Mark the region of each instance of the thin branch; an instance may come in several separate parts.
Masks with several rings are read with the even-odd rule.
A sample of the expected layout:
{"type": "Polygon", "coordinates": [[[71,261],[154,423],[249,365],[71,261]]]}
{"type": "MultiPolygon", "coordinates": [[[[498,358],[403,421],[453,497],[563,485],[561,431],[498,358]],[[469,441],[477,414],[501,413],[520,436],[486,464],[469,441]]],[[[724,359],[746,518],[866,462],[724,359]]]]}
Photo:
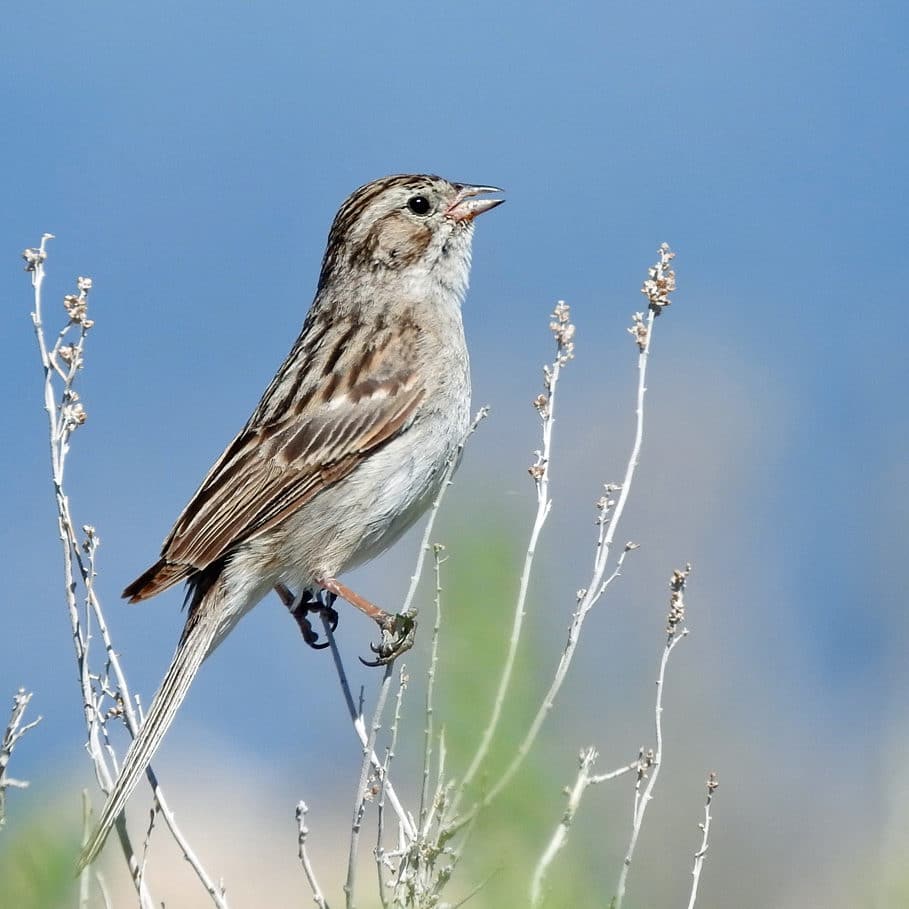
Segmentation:
{"type": "Polygon", "coordinates": [[[434,698],[434,688],[438,659],[438,646],[441,623],[441,564],[446,560],[442,557],[445,547],[440,544],[433,544],[435,587],[435,620],[432,633],[430,662],[428,676],[425,705],[424,747],[419,816],[419,825],[425,836],[428,805],[429,779],[431,771],[432,757],[434,698]]]}
{"type": "Polygon", "coordinates": [[[347,909],[354,909],[354,898],[359,840],[367,795],[367,786],[377,734],[381,726],[381,720],[393,674],[393,662],[389,662],[385,667],[370,728],[369,738],[363,747],[363,756],[352,822],[346,881],[344,887],[347,909]]]}
{"type": "MultiPolygon", "coordinates": [[[[323,615],[323,624],[346,705],[356,733],[361,743],[365,747],[369,741],[362,715],[355,704],[337,644],[328,619],[323,615]]],[[[413,839],[415,835],[415,827],[400,801],[390,780],[386,782],[386,794],[407,839],[413,839]]],[[[383,763],[373,750],[369,756],[373,768],[381,780],[385,779],[383,763]]]]}
{"type": "Polygon", "coordinates": [[[709,833],[711,818],[710,809],[713,796],[719,785],[716,772],[711,772],[707,778],[704,822],[698,825],[702,831],[702,839],[701,844],[694,857],[694,863],[692,873],[692,886],[688,905],[688,909],[694,909],[696,901],[701,871],[708,848],[709,833]]]}
{"type": "Polygon", "coordinates": [[[583,750],[579,756],[579,770],[574,784],[569,791],[566,808],[560,823],[534,869],[530,889],[531,906],[536,907],[542,903],[544,879],[550,865],[558,852],[564,845],[585,790],[590,783],[590,770],[597,758],[597,751],[592,747],[583,750]]]}
{"type": "MultiPolygon", "coordinates": [[[[52,480],[57,511],[58,531],[63,550],[65,594],[77,664],[87,735],[87,747],[99,786],[106,794],[112,787],[117,768],[108,763],[107,755],[112,754],[105,725],[107,717],[100,704],[108,691],[107,677],[112,672],[115,682],[113,715],[122,717],[132,737],[136,737],[139,727],[128,685],[94,588],[94,555],[100,542],[93,527],[84,525],[85,538],[80,546],[63,484],[64,470],[72,433],[85,422],[87,415],[73,386],[77,373],[82,368],[86,337],[94,323],[87,315],[92,280],[81,276],[77,281],[78,294],[66,294],[63,303],[70,321],[59,333],[52,348],[48,347],[45,337],[42,308],[42,289],[45,276],[46,244],[54,235],[44,234],[38,248],[26,250],[23,254],[34,290],[34,308],[32,319],[44,374],[44,398],[49,427],[52,480]],[[90,622],[93,618],[104,644],[107,670],[100,679],[92,674],[89,662],[90,622]],[[84,586],[86,621],[81,620],[76,597],[76,576],[84,586]],[[62,380],[62,390],[57,404],[55,377],[62,380]],[[75,343],[65,344],[69,333],[79,333],[75,343]],[[96,696],[93,682],[99,682],[100,694],[96,696]]],[[[176,841],[216,906],[227,909],[227,902],[222,889],[214,884],[177,826],[151,767],[146,774],[163,817],[176,841]]],[[[141,876],[141,871],[121,814],[116,823],[117,833],[142,905],[152,907],[154,903],[141,876]]]]}
{"type": "Polygon", "coordinates": [[[402,711],[403,698],[409,678],[406,672],[406,668],[403,664],[399,671],[399,681],[395,704],[395,710],[390,732],[390,741],[383,766],[377,809],[377,827],[375,855],[377,870],[377,883],[379,899],[383,907],[388,907],[388,901],[383,873],[386,861],[383,839],[384,834],[385,798],[388,777],[392,761],[394,760],[402,711]]]}
{"type": "Polygon", "coordinates": [[[306,849],[306,841],[309,831],[306,825],[305,816],[308,811],[308,807],[304,801],[300,801],[296,808],[296,817],[298,828],[298,855],[311,890],[315,904],[321,909],[330,909],[318,883],[306,849]]]}
{"type": "Polygon", "coordinates": [[[429,511],[429,516],[421,540],[414,572],[410,580],[410,584],[402,608],[401,612],[406,613],[411,610],[416,593],[423,571],[426,555],[431,549],[430,540],[436,519],[447,490],[452,484],[452,477],[459,464],[467,443],[480,424],[488,415],[491,409],[487,406],[483,406],[477,413],[454,453],[448,461],[441,485],[429,511]]]}
{"type": "Polygon", "coordinates": [[[27,781],[15,779],[6,775],[9,762],[13,751],[17,744],[27,733],[41,722],[41,716],[31,722],[23,723],[24,715],[33,695],[31,692],[26,692],[24,688],[19,688],[13,699],[13,704],[9,720],[0,744],[0,831],[5,826],[5,792],[7,788],[25,789],[30,785],[27,781]]]}
{"type": "Polygon", "coordinates": [[[108,891],[105,879],[101,872],[96,871],[94,876],[101,896],[104,909],[113,909],[113,906],[110,895],[108,891]]]}
{"type": "Polygon", "coordinates": [[[589,776],[588,781],[588,785],[596,785],[613,780],[640,767],[640,756],[635,760],[628,764],[603,774],[589,776]]]}
{"type": "Polygon", "coordinates": [[[544,525],[552,507],[549,490],[553,427],[555,420],[555,398],[557,385],[562,369],[573,356],[574,325],[570,321],[570,309],[563,301],[559,301],[553,312],[550,326],[556,341],[556,355],[551,365],[544,367],[544,391],[533,402],[542,422],[542,449],[536,452],[536,461],[528,470],[534,481],[537,498],[537,508],[524,561],[514,613],[508,649],[496,693],[490,718],[486,725],[479,745],[465,773],[454,801],[470,785],[487,756],[499,723],[506,696],[509,689],[526,611],[526,602],[537,545],[544,525]]]}
{"type": "Polygon", "coordinates": [[[588,787],[613,780],[634,770],[639,770],[644,759],[642,755],[628,764],[605,773],[594,775],[590,772],[598,756],[596,750],[591,747],[581,751],[579,757],[579,769],[574,785],[566,791],[568,798],[565,812],[551,839],[538,862],[532,878],[530,892],[532,906],[541,905],[543,898],[543,885],[549,867],[559,851],[566,844],[569,831],[580,805],[581,800],[588,787]]]}
{"type": "MultiPolygon", "coordinates": [[[[80,846],[84,848],[88,841],[92,827],[92,813],[88,790],[84,788],[81,791],[82,813],[82,834],[80,846]]],[[[87,866],[82,868],[79,874],[79,909],[88,909],[90,890],[90,878],[91,868],[87,866]]]]}
{"type": "Polygon", "coordinates": [[[681,624],[684,620],[684,590],[691,568],[687,564],[684,569],[675,571],[670,582],[670,609],[667,624],[667,638],[661,659],[658,677],[656,682],[657,692],[655,706],[655,729],[656,743],[652,763],[652,771],[642,793],[641,788],[643,772],[639,773],[635,789],[632,831],[617,886],[616,892],[609,909],[621,909],[626,887],[627,876],[630,868],[646,810],[651,799],[661,769],[663,753],[662,704],[666,666],[673,650],[688,635],[688,630],[681,624]]]}
{"type": "Polygon", "coordinates": [[[638,464],[643,441],[646,374],[652,341],[655,317],[670,303],[669,294],[675,290],[675,276],[670,264],[675,255],[665,243],[659,249],[659,261],[648,270],[648,276],[641,288],[649,302],[646,320],[641,313],[635,313],[631,332],[638,347],[638,380],[636,396],[636,423],[633,444],[620,488],[607,483],[606,494],[597,503],[600,513],[598,523],[599,528],[592,575],[588,585],[578,591],[578,602],[568,628],[567,639],[552,681],[513,759],[501,776],[469,810],[449,823],[447,830],[452,833],[471,820],[475,813],[489,805],[511,781],[526,759],[563,684],[575,654],[583,624],[589,612],[600,599],[612,581],[619,575],[627,553],[637,548],[635,543],[626,543],[612,573],[607,577],[610,552],[630,493],[638,464]],[[613,500],[610,494],[619,490],[618,500],[613,500]]]}
{"type": "Polygon", "coordinates": [[[501,868],[497,868],[476,885],[462,898],[458,902],[445,907],[445,909],[459,909],[464,906],[475,896],[488,885],[495,876],[500,873],[501,868]]]}

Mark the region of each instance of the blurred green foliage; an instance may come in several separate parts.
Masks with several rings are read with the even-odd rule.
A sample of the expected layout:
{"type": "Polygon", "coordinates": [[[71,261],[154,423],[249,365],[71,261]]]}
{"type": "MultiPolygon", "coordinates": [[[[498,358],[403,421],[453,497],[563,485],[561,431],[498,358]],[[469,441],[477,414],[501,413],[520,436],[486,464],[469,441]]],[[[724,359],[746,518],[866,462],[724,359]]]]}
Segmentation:
{"type": "Polygon", "coordinates": [[[30,819],[22,829],[17,829],[9,822],[0,836],[0,908],[5,909],[54,909],[76,905],[77,882],[74,875],[74,863],[78,848],[78,837],[64,826],[50,818],[30,819]]]}

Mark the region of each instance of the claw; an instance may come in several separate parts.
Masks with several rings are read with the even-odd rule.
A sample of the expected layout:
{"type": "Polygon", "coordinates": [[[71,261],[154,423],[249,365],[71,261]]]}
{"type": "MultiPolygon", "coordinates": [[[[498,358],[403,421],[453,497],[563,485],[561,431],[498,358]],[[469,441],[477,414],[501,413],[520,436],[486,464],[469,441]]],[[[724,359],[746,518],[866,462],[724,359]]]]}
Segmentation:
{"type": "Polygon", "coordinates": [[[330,630],[333,635],[338,626],[339,620],[339,612],[331,605],[325,602],[319,609],[320,616],[328,621],[330,630]]]}
{"type": "Polygon", "coordinates": [[[331,592],[320,590],[315,596],[311,590],[304,590],[297,598],[283,585],[279,585],[276,589],[282,600],[297,623],[306,644],[313,649],[320,650],[330,647],[330,641],[320,641],[318,633],[314,630],[308,617],[309,613],[318,613],[327,620],[332,635],[337,628],[339,620],[338,612],[332,607],[336,597],[331,592]]]}
{"type": "Polygon", "coordinates": [[[379,644],[370,644],[370,648],[378,657],[374,660],[366,660],[361,657],[360,662],[369,667],[377,667],[389,664],[412,647],[415,639],[416,625],[416,613],[414,609],[406,613],[393,615],[386,613],[375,619],[381,631],[381,640],[379,644]]]}
{"type": "Polygon", "coordinates": [[[303,636],[305,643],[312,648],[319,650],[324,649],[329,646],[329,641],[319,642],[319,635],[312,627],[312,625],[305,613],[301,611],[300,614],[293,614],[296,620],[303,636]]]}

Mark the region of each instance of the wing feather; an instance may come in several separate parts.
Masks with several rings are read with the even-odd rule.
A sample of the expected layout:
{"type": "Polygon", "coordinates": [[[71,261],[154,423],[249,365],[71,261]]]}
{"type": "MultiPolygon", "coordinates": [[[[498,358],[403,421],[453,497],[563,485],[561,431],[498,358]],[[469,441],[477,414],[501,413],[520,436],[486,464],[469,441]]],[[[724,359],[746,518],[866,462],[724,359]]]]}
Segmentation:
{"type": "Polygon", "coordinates": [[[330,348],[324,344],[325,332],[318,332],[309,323],[246,426],[230,444],[202,482],[165,541],[160,562],[127,588],[124,595],[136,600],[151,596],[224,557],[235,545],[274,528],[323,489],[346,477],[371,453],[403,431],[413,419],[427,390],[411,367],[413,347],[419,340],[420,328],[411,322],[393,334],[381,330],[372,333],[369,348],[358,351],[343,348],[350,338],[359,336],[355,325],[337,335],[339,344],[330,348]],[[297,369],[309,372],[302,381],[297,369]]]}
{"type": "Polygon", "coordinates": [[[197,495],[205,498],[205,508],[187,508],[187,517],[179,519],[164,547],[165,561],[192,565],[196,570],[206,567],[237,543],[268,530],[311,499],[320,490],[348,475],[365,457],[403,429],[424,395],[411,374],[398,374],[391,384],[397,386],[395,394],[376,399],[372,397],[329,410],[328,403],[288,434],[283,427],[249,432],[230,458],[225,458],[197,495]]]}

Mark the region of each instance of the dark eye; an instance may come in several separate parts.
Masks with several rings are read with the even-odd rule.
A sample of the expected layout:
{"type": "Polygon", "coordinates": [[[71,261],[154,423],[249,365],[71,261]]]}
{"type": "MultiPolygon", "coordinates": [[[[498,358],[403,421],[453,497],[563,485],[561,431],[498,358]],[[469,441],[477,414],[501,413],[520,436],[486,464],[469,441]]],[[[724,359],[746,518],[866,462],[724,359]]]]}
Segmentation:
{"type": "Polygon", "coordinates": [[[408,208],[414,213],[418,215],[426,215],[430,210],[431,206],[429,200],[420,194],[409,199],[407,203],[408,208]]]}

